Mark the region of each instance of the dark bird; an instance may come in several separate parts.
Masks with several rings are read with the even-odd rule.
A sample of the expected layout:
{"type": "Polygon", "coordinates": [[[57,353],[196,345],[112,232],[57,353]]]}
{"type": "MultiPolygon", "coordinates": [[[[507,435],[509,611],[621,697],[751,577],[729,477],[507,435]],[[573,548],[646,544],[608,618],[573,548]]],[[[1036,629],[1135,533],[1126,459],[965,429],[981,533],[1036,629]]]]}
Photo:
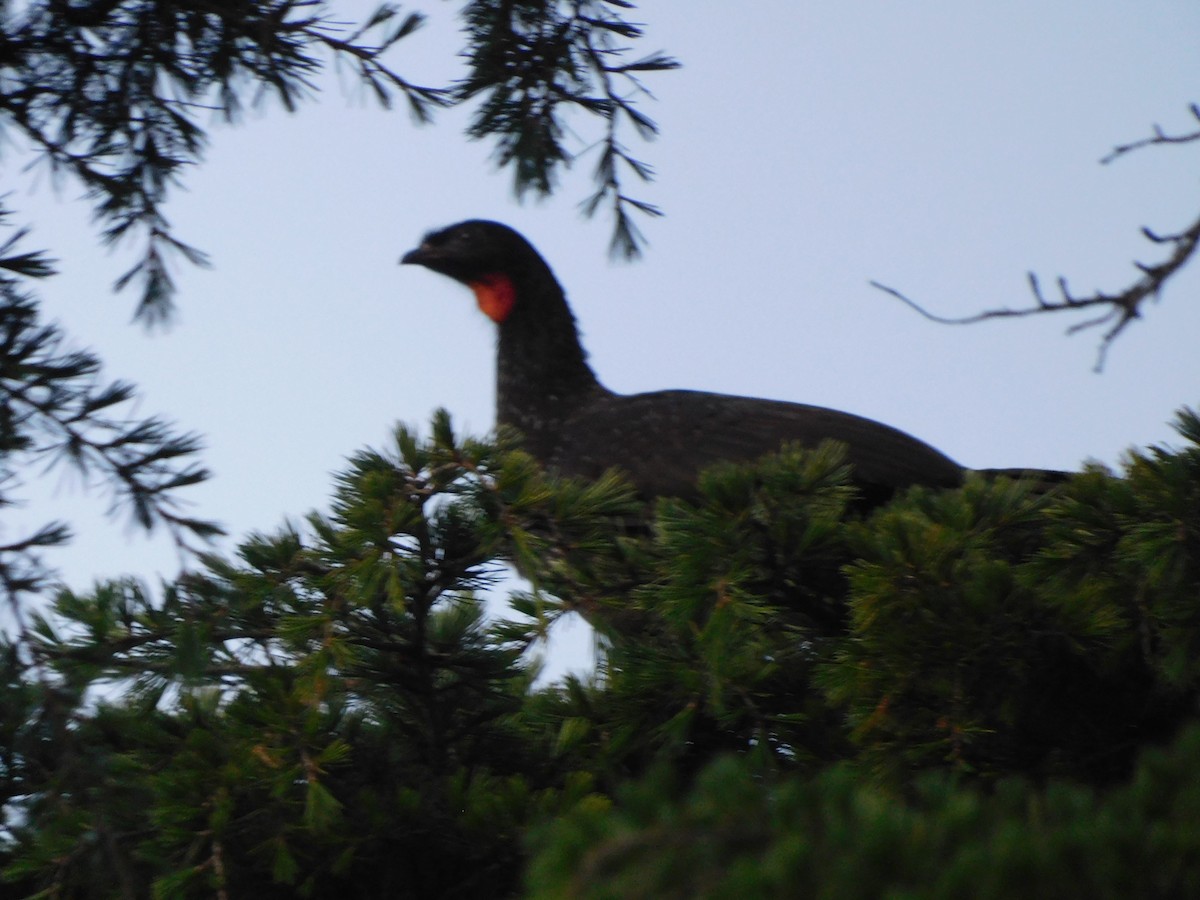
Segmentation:
{"type": "Polygon", "coordinates": [[[545,466],[566,475],[595,478],[611,467],[621,468],[644,497],[692,495],[698,472],[719,461],[750,461],[777,450],[783,442],[794,441],[812,447],[827,439],[843,443],[865,498],[882,499],[911,484],[950,488],[962,484],[965,469],[935,449],[898,429],[852,414],[803,404],[684,390],[619,395],[602,386],[589,366],[564,291],[538,251],[515,230],[494,221],[470,220],[427,234],[419,247],[405,254],[400,263],[421,265],[472,288],[480,309],[497,324],[499,332],[497,363],[497,424],[515,427],[523,436],[525,448],[545,466]]]}

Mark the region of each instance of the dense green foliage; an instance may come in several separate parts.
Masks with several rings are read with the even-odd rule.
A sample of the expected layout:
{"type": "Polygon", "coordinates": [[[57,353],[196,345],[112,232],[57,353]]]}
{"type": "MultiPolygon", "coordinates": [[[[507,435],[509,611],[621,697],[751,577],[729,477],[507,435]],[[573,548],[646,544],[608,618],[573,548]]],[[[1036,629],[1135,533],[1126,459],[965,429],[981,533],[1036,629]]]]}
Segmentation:
{"type": "Polygon", "coordinates": [[[329,514],[243,543],[235,560],[207,557],[205,570],[153,591],[132,581],[101,585],[87,595],[62,592],[25,647],[4,649],[4,874],[14,887],[51,896],[654,896],[1060,896],[1077,885],[1098,896],[1176,896],[1200,886],[1200,735],[1194,643],[1200,635],[1200,419],[1186,412],[1178,424],[1187,446],[1130,454],[1123,478],[1092,470],[1048,495],[1005,479],[939,492],[914,490],[867,514],[860,510],[837,448],[787,449],[755,466],[722,466],[705,476],[701,502],[661,501],[651,515],[617,477],[590,484],[547,478],[521,450],[455,438],[444,415],[424,442],[401,428],[390,450],[358,454],[341,477],[329,514]],[[598,626],[606,645],[596,677],[540,685],[524,654],[561,617],[579,610],[598,626]],[[509,558],[532,580],[501,618],[485,617],[480,594],[500,573],[509,558]]]}
{"type": "Polygon", "coordinates": [[[1200,756],[1200,729],[1192,727],[1169,752],[1149,751],[1131,783],[1104,794],[1077,784],[1055,783],[1041,789],[1019,780],[1004,781],[985,794],[943,774],[920,777],[903,796],[878,789],[851,765],[834,766],[813,778],[764,778],[745,762],[727,757],[706,768],[692,789],[685,791],[664,771],[621,792],[617,809],[583,805],[565,820],[553,820],[538,833],[546,847],[533,864],[530,895],[541,898],[806,898],[908,897],[915,898],[1181,898],[1200,894],[1200,780],[1195,775],[1200,756]]]}

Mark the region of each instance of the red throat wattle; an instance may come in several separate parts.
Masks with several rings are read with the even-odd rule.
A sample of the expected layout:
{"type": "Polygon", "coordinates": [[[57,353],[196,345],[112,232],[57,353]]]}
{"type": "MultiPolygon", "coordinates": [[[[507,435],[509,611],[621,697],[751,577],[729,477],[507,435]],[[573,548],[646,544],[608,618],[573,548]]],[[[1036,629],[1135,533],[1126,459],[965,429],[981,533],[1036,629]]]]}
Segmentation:
{"type": "Polygon", "coordinates": [[[511,312],[515,302],[515,288],[510,278],[504,273],[490,273],[468,283],[475,293],[480,310],[498,324],[503,323],[511,312]]]}

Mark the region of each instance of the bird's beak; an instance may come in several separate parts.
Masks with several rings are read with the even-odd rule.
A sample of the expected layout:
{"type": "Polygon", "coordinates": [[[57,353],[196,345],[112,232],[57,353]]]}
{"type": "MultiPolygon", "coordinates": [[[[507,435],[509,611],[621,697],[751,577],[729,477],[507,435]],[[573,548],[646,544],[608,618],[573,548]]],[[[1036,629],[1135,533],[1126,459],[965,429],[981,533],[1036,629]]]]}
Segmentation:
{"type": "Polygon", "coordinates": [[[402,256],[400,260],[400,264],[426,264],[432,255],[430,246],[424,243],[415,249],[409,251],[402,256]]]}
{"type": "Polygon", "coordinates": [[[405,253],[400,260],[400,264],[411,264],[420,265],[433,272],[462,281],[454,254],[445,248],[426,241],[416,248],[405,253]]]}

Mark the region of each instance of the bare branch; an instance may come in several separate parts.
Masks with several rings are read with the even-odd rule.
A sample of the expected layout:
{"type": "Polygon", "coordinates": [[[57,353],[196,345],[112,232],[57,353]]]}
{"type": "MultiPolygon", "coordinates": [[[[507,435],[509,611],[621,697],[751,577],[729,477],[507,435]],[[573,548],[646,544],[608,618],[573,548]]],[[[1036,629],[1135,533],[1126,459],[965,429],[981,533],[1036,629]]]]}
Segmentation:
{"type": "MultiPolygon", "coordinates": [[[[1059,299],[1046,299],[1035,273],[1029,272],[1028,277],[1036,305],[1026,307],[993,309],[963,317],[946,317],[935,314],[899,291],[875,281],[869,282],[872,286],[896,298],[929,320],[943,324],[971,324],[990,319],[1020,317],[1043,313],[1098,308],[1104,310],[1101,315],[1074,324],[1065,331],[1069,335],[1111,323],[1101,338],[1094,371],[1103,371],[1108,350],[1117,337],[1136,319],[1141,318],[1142,303],[1149,299],[1157,300],[1166,282],[1185,266],[1195,253],[1200,240],[1200,218],[1190,226],[1174,234],[1160,235],[1144,226],[1142,234],[1153,244],[1170,245],[1170,256],[1156,264],[1146,264],[1136,260],[1132,263],[1141,274],[1140,278],[1116,294],[1099,292],[1081,298],[1072,294],[1064,277],[1058,277],[1059,299]]],[[[1147,146],[1163,144],[1181,144],[1200,141],[1200,131],[1169,136],[1156,124],[1151,137],[1115,147],[1101,162],[1108,163],[1125,154],[1147,146]]],[[[1189,107],[1192,116],[1200,122],[1200,105],[1193,103],[1189,107]]]]}
{"type": "Polygon", "coordinates": [[[1143,276],[1117,294],[1098,292],[1088,296],[1076,296],[1071,293],[1065,278],[1058,277],[1059,299],[1047,299],[1035,274],[1029,273],[1030,288],[1037,303],[1027,307],[993,309],[962,317],[945,317],[931,312],[898,290],[875,281],[869,282],[872,286],[896,298],[929,320],[943,324],[971,324],[992,319],[1020,317],[1049,312],[1072,311],[1096,308],[1106,309],[1102,315],[1070,326],[1066,333],[1070,335],[1098,326],[1113,323],[1101,338],[1095,370],[1102,371],[1110,345],[1134,320],[1140,318],[1142,303],[1149,299],[1157,299],[1165,282],[1184,266],[1195,253],[1200,240],[1200,217],[1190,227],[1175,234],[1159,235],[1143,227],[1143,233],[1152,243],[1172,246],[1168,258],[1157,264],[1133,263],[1143,276]]]}
{"type": "MultiPolygon", "coordinates": [[[[1200,141],[1200,130],[1190,133],[1175,135],[1168,135],[1156,123],[1153,127],[1154,134],[1150,137],[1117,146],[1108,154],[1099,161],[1103,164],[1107,164],[1128,153],[1147,146],[1165,144],[1181,144],[1200,141]]],[[[1190,113],[1200,122],[1200,106],[1194,103],[1189,106],[1190,113]]]]}

